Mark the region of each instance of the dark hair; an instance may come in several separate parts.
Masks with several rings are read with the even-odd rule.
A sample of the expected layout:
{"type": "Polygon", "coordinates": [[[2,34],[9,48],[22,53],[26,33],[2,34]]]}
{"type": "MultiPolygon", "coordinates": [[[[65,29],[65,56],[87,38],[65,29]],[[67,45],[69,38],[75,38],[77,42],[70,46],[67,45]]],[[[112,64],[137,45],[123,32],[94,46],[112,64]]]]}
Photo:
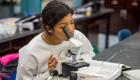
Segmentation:
{"type": "Polygon", "coordinates": [[[71,13],[72,15],[73,11],[67,4],[66,4],[62,2],[56,0],[52,0],[54,1],[49,2],[44,8],[41,15],[42,19],[42,24],[44,29],[46,29],[46,24],[47,26],[48,27],[52,29],[54,29],[54,26],[63,18],[68,14],[71,13]]]}

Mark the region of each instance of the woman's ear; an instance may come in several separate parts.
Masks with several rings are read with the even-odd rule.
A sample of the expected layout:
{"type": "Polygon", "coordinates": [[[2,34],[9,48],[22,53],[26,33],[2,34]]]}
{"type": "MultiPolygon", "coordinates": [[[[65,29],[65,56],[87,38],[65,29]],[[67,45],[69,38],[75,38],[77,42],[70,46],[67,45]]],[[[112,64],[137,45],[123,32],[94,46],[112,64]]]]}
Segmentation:
{"type": "Polygon", "coordinates": [[[53,29],[48,26],[46,26],[45,29],[46,32],[50,34],[54,33],[53,32],[53,29]]]}
{"type": "Polygon", "coordinates": [[[52,34],[54,32],[50,29],[47,31],[52,34]]]}

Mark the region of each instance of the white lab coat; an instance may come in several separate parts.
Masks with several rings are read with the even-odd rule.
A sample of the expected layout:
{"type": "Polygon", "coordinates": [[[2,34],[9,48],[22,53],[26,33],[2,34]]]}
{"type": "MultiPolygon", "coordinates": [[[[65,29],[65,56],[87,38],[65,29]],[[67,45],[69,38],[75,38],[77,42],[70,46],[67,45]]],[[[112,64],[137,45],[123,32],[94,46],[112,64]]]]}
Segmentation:
{"type": "MultiPolygon", "coordinates": [[[[44,42],[42,38],[41,37],[42,33],[33,38],[26,46],[19,50],[19,61],[18,65],[17,72],[16,80],[47,80],[47,79],[50,75],[48,69],[48,59],[52,54],[55,55],[58,60],[58,64],[56,68],[60,74],[61,72],[61,62],[65,61],[70,59],[71,58],[66,56],[68,49],[68,41],[65,41],[57,45],[50,45],[44,42]]],[[[91,59],[95,56],[95,52],[94,54],[93,49],[88,39],[79,31],[75,30],[73,39],[74,38],[79,40],[84,44],[81,48],[81,50],[80,54],[77,55],[78,58],[81,58],[85,60],[91,59]]],[[[53,79],[51,80],[68,80],[68,78],[53,77],[53,79]]]]}

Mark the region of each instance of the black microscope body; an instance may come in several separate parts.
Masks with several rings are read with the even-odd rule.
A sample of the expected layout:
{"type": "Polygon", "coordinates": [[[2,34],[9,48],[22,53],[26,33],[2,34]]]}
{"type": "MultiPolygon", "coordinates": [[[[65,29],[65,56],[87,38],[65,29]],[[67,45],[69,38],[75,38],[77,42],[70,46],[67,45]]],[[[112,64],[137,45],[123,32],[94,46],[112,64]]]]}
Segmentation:
{"type": "Polygon", "coordinates": [[[77,80],[78,77],[76,73],[74,73],[74,71],[78,71],[78,69],[84,67],[88,67],[90,65],[88,63],[84,62],[78,62],[74,63],[70,62],[63,62],[62,65],[62,73],[63,77],[68,77],[68,75],[70,79],[68,80],[77,80]]]}

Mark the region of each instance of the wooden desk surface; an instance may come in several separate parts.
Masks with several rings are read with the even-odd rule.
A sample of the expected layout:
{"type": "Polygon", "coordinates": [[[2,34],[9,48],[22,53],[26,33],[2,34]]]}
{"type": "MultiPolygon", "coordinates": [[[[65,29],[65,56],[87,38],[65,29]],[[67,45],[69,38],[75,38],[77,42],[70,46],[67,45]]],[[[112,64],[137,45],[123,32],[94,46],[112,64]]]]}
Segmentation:
{"type": "MultiPolygon", "coordinates": [[[[140,69],[140,31],[138,32],[127,39],[122,41],[116,45],[110,48],[103,51],[94,58],[96,60],[109,61],[111,62],[122,63],[132,67],[132,69],[140,69]]],[[[130,80],[128,79],[123,76],[122,76],[118,79],[116,80],[130,80]]]]}

